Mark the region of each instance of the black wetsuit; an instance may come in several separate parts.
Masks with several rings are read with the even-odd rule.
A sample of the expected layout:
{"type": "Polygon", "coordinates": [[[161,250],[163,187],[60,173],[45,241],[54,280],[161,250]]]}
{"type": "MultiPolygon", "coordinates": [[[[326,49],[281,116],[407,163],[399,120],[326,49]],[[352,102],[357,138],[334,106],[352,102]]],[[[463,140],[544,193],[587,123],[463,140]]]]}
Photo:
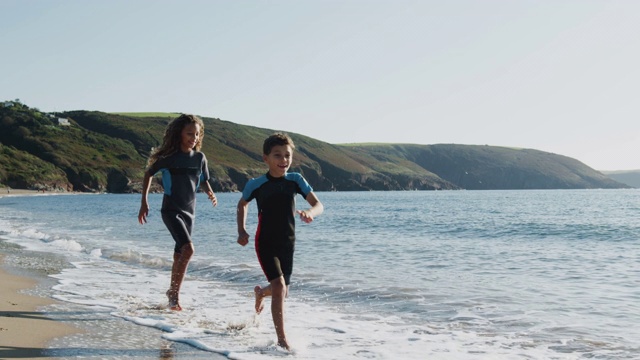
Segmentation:
{"type": "Polygon", "coordinates": [[[209,174],[207,162],[204,153],[196,151],[185,153],[179,151],[166,157],[159,159],[146,170],[149,175],[153,175],[160,171],[164,188],[164,193],[161,212],[163,221],[170,232],[176,243],[174,251],[179,253],[181,248],[192,241],[191,237],[195,215],[196,195],[200,182],[209,180],[209,174]]]}
{"type": "Polygon", "coordinates": [[[260,264],[269,282],[283,275],[286,284],[289,285],[292,272],[293,260],[293,255],[295,248],[295,194],[300,194],[306,199],[307,195],[313,190],[300,173],[286,173],[284,177],[275,178],[268,174],[249,180],[243,191],[243,199],[248,202],[255,198],[257,203],[259,219],[255,242],[256,250],[260,264]]]}

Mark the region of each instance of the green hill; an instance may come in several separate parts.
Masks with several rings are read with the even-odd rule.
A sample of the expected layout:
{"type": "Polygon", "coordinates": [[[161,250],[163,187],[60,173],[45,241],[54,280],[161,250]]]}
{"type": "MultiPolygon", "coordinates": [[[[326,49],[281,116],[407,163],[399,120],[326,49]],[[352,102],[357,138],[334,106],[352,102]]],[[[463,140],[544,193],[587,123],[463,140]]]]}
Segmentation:
{"type": "Polygon", "coordinates": [[[603,173],[614,180],[627,185],[634,188],[640,188],[640,170],[630,170],[626,171],[603,171],[603,173]]]}
{"type": "MultiPolygon", "coordinates": [[[[465,189],[476,190],[499,189],[561,189],[584,188],[608,188],[625,187],[573,158],[531,149],[520,149],[492,146],[438,144],[436,145],[389,145],[384,154],[394,153],[399,157],[431,171],[440,177],[465,189]]],[[[379,145],[356,147],[362,154],[378,154],[385,148],[379,145]]]]}
{"type": "MultiPolygon", "coordinates": [[[[317,191],[487,189],[549,189],[624,188],[629,186],[617,182],[574,159],[531,149],[516,149],[500,147],[446,144],[430,145],[396,144],[361,144],[339,145],[325,143],[300,134],[290,133],[297,147],[291,171],[302,172],[317,191]]],[[[94,111],[74,111],[46,114],[18,102],[0,102],[0,182],[15,188],[22,188],[122,193],[139,191],[146,160],[152,148],[159,145],[166,125],[176,115],[165,113],[128,113],[112,114],[94,111]]],[[[241,125],[215,118],[204,117],[205,137],[202,150],[209,160],[212,183],[215,191],[240,191],[249,179],[265,172],[261,157],[262,142],[273,130],[241,125]]]]}

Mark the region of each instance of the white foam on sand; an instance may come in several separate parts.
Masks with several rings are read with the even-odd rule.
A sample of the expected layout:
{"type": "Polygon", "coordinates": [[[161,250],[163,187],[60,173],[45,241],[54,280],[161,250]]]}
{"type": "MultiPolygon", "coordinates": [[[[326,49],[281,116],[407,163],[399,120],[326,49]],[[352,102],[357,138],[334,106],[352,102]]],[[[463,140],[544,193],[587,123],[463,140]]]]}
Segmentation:
{"type": "MultiPolygon", "coordinates": [[[[181,301],[184,311],[176,312],[167,309],[165,293],[169,277],[169,270],[138,267],[93,257],[90,261],[74,262],[74,266],[55,276],[60,282],[55,287],[57,299],[83,305],[110,309],[112,315],[141,326],[159,329],[158,335],[167,340],[185,344],[234,359],[249,360],[294,355],[296,359],[324,359],[329,358],[352,359],[370,358],[381,359],[455,359],[529,359],[558,358],[558,353],[545,348],[539,348],[529,341],[503,335],[475,333],[462,327],[454,328],[432,324],[408,324],[398,318],[374,314],[360,315],[350,314],[334,308],[302,302],[292,297],[286,301],[286,331],[293,353],[277,348],[268,299],[267,306],[261,315],[255,315],[253,289],[239,290],[214,281],[186,280],[183,287],[181,301]]],[[[561,359],[578,359],[577,355],[568,354],[561,359]]]]}
{"type": "MultiPolygon", "coordinates": [[[[288,340],[292,347],[291,353],[277,347],[268,301],[262,315],[256,315],[254,309],[254,295],[251,287],[245,288],[211,280],[197,280],[187,277],[182,290],[181,301],[184,311],[174,312],[167,309],[165,292],[168,287],[171,261],[131,251],[105,254],[101,249],[86,249],[31,229],[9,235],[33,250],[65,253],[79,259],[68,268],[53,276],[59,282],[54,287],[54,297],[58,300],[109,313],[113,317],[138,325],[159,330],[157,338],[187,345],[234,359],[250,360],[295,355],[295,359],[324,359],[328,358],[351,359],[371,358],[380,359],[490,359],[578,359],[578,354],[564,354],[558,358],[558,352],[546,346],[539,346],[525,335],[480,333],[464,326],[465,321],[453,321],[448,324],[434,323],[412,324],[398,318],[376,314],[356,314],[307,299],[305,302],[292,296],[286,301],[285,315],[288,340]]],[[[149,332],[133,332],[127,335],[134,344],[148,341],[149,332]]],[[[487,319],[469,319],[477,323],[487,319]]],[[[468,315],[461,313],[455,316],[462,318],[468,315]]],[[[558,339],[558,345],[562,345],[562,339],[558,339]]]]}
{"type": "MultiPolygon", "coordinates": [[[[156,245],[154,235],[160,232],[166,238],[166,231],[158,221],[156,229],[145,225],[143,235],[123,230],[115,236],[109,233],[101,234],[103,223],[68,222],[56,228],[56,223],[37,224],[39,217],[10,212],[0,218],[0,235],[31,250],[64,255],[72,264],[55,275],[54,298],[87,309],[84,321],[91,322],[95,315],[101,322],[98,335],[118,333],[118,339],[125,338],[130,349],[152,343],[170,342],[174,346],[190,347],[211,357],[214,353],[234,359],[266,359],[292,355],[276,346],[268,299],[265,310],[259,317],[254,312],[253,284],[246,285],[255,278],[263,282],[251,251],[237,257],[221,255],[215,247],[210,250],[212,267],[204,261],[205,250],[192,263],[181,293],[182,312],[172,312],[165,307],[172,259],[167,243],[156,245]],[[20,226],[5,226],[4,222],[18,222],[20,226]]],[[[387,283],[380,279],[373,285],[350,284],[351,276],[341,278],[342,283],[334,286],[328,278],[312,278],[301,269],[296,279],[310,279],[318,285],[295,284],[285,308],[286,331],[296,359],[567,359],[579,359],[585,348],[591,349],[588,355],[607,358],[608,352],[617,351],[624,355],[631,351],[605,346],[579,332],[554,331],[555,322],[549,317],[535,326],[516,326],[531,319],[518,311],[509,311],[501,301],[481,302],[476,305],[454,301],[445,304],[443,312],[438,306],[418,306],[403,312],[394,310],[392,301],[370,304],[367,299],[376,297],[376,290],[384,288],[387,283]],[[482,305],[492,307],[496,311],[473,311],[482,305]],[[349,292],[339,292],[337,285],[351,287],[349,292]],[[413,320],[411,311],[426,309],[413,320]],[[341,302],[332,300],[341,295],[341,302]]],[[[93,348],[100,338],[73,338],[74,342],[57,344],[70,349],[93,348]]],[[[432,301],[418,293],[412,294],[416,303],[432,301]]],[[[568,322],[558,320],[558,329],[568,322]]],[[[568,321],[583,321],[573,316],[568,321]]],[[[531,310],[525,303],[521,308],[531,310]]],[[[562,309],[562,314],[573,315],[562,309]]],[[[446,291],[446,287],[433,290],[446,291]]],[[[367,279],[366,273],[359,278],[367,279]]]]}

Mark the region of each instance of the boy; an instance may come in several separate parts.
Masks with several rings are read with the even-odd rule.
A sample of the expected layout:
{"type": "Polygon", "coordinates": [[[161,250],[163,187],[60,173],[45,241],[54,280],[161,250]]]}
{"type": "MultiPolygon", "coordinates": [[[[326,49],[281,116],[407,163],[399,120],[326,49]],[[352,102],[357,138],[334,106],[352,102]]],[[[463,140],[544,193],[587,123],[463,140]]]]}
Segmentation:
{"type": "Polygon", "coordinates": [[[258,210],[258,225],[255,240],[255,246],[259,262],[270,284],[264,287],[256,286],[254,290],[255,294],[255,309],[258,314],[262,311],[264,298],[271,296],[271,311],[279,346],[290,350],[284,331],[284,300],[287,295],[292,271],[295,236],[295,212],[306,223],[312,222],[314,218],[323,212],[323,206],[301,174],[287,172],[292,162],[294,143],[288,135],[276,132],[263,142],[263,161],[269,166],[266,174],[248,181],[237,206],[238,243],[244,247],[249,241],[249,235],[246,230],[246,219],[249,201],[256,199],[258,210]],[[295,194],[301,194],[312,207],[307,210],[295,210],[295,194]]]}

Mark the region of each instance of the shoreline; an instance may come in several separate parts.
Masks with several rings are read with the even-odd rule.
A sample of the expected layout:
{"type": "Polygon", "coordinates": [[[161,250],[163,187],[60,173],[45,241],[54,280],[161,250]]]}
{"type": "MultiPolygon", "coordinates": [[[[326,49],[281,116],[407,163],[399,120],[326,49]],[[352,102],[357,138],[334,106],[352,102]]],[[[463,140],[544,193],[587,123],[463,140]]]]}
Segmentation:
{"type": "Polygon", "coordinates": [[[0,252],[0,281],[3,285],[3,290],[0,294],[0,358],[36,359],[40,358],[61,359],[57,357],[47,356],[48,344],[58,338],[75,334],[81,332],[81,330],[50,318],[42,308],[57,303],[52,299],[26,294],[25,291],[36,287],[41,281],[33,276],[16,275],[4,262],[4,254],[0,252]]]}
{"type": "Polygon", "coordinates": [[[5,242],[0,236],[0,283],[3,287],[0,291],[0,359],[67,359],[81,357],[87,359],[111,359],[134,358],[142,360],[172,359],[177,360],[214,359],[226,359],[226,356],[197,348],[188,344],[164,339],[163,331],[150,327],[142,326],[111,315],[111,311],[57,300],[52,296],[57,292],[52,288],[58,281],[48,276],[57,273],[68,265],[66,260],[54,255],[24,249],[20,246],[5,242]]]}
{"type": "Polygon", "coordinates": [[[4,187],[0,187],[0,198],[4,197],[23,196],[36,196],[59,195],[67,195],[78,194],[78,192],[63,192],[49,191],[49,192],[37,190],[19,189],[10,188],[4,187]]]}
{"type": "Polygon", "coordinates": [[[25,195],[38,195],[47,194],[37,190],[17,189],[3,187],[1,188],[0,189],[0,197],[10,196],[25,195]]]}

